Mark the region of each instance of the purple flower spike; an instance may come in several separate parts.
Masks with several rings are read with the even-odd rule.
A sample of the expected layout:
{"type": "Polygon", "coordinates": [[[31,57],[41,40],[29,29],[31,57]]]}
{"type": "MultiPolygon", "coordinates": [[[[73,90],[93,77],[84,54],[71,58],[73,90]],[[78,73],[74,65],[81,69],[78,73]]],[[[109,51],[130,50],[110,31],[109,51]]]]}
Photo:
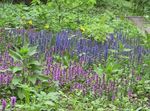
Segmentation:
{"type": "Polygon", "coordinates": [[[108,56],[108,45],[109,44],[105,43],[104,48],[104,56],[105,62],[107,60],[108,56]]]}
{"type": "Polygon", "coordinates": [[[2,111],[4,111],[6,107],[7,104],[5,99],[3,99],[2,102],[2,111]]]}
{"type": "Polygon", "coordinates": [[[140,81],[142,79],[141,76],[138,75],[136,78],[137,81],[140,81]]]}
{"type": "Polygon", "coordinates": [[[11,97],[11,106],[14,107],[16,103],[16,97],[12,96],[14,97],[11,97]]]}
{"type": "Polygon", "coordinates": [[[129,89],[128,92],[128,97],[132,97],[132,93],[133,94],[131,89],[129,89]]]}
{"type": "Polygon", "coordinates": [[[114,101],[116,97],[114,93],[111,98],[112,100],[113,101],[114,101]]]}

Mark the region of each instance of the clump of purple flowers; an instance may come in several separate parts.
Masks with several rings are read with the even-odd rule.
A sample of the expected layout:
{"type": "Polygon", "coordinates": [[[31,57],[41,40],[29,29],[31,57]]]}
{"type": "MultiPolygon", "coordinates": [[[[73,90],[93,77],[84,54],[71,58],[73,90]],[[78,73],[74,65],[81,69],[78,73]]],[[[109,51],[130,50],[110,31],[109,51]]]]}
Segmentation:
{"type": "MultiPolygon", "coordinates": [[[[102,64],[107,62],[110,55],[116,59],[119,59],[121,55],[129,57],[131,64],[135,62],[142,63],[143,55],[147,55],[150,53],[149,49],[145,49],[139,45],[137,40],[127,39],[127,37],[121,33],[110,34],[106,41],[102,42],[92,41],[91,39],[87,39],[83,38],[80,31],[75,32],[69,31],[63,31],[59,33],[54,36],[51,33],[44,31],[37,32],[33,30],[28,31],[23,29],[24,30],[12,30],[7,34],[12,37],[13,36],[21,35],[22,39],[22,43],[23,45],[26,35],[29,39],[30,44],[34,45],[38,45],[38,49],[41,53],[36,57],[38,58],[40,54],[45,54],[46,67],[43,71],[43,74],[50,75],[49,82],[54,81],[58,81],[61,88],[62,87],[70,85],[68,90],[72,92],[77,89],[83,92],[84,95],[92,92],[94,96],[100,97],[104,95],[109,97],[109,99],[114,100],[117,96],[120,84],[123,84],[128,87],[130,83],[130,79],[126,77],[122,79],[121,83],[118,82],[118,80],[107,80],[107,74],[103,74],[99,75],[91,69],[84,69],[84,65],[90,64],[96,61],[102,64]],[[63,64],[55,61],[53,57],[54,54],[62,56],[64,55],[64,52],[67,52],[72,58],[75,54],[79,61],[77,62],[71,62],[69,66],[66,69],[63,64]],[[130,51],[124,50],[120,51],[120,47],[124,47],[130,51]],[[122,43],[122,46],[118,45],[122,43]]],[[[17,66],[18,64],[14,62],[14,61],[9,55],[7,51],[2,55],[0,55],[0,70],[7,70],[11,66],[17,66]]],[[[7,72],[0,72],[0,85],[8,85],[11,81],[13,76],[10,72],[6,71],[7,72]]],[[[140,81],[143,78],[137,74],[138,75],[133,74],[133,78],[136,78],[136,82],[140,81]]],[[[11,96],[11,106],[14,107],[16,102],[16,98],[11,96]]],[[[131,90],[126,90],[129,98],[131,94],[131,90]]]]}
{"type": "Polygon", "coordinates": [[[7,103],[5,99],[2,99],[1,104],[2,102],[2,111],[6,111],[5,110],[7,103]]]}
{"type": "MultiPolygon", "coordinates": [[[[17,97],[13,96],[10,98],[11,108],[14,108],[16,103],[16,98],[17,97]]],[[[2,111],[5,111],[7,104],[6,100],[4,99],[1,100],[2,107],[2,111]]]]}
{"type": "Polygon", "coordinates": [[[16,103],[16,98],[17,97],[13,96],[11,98],[11,105],[13,109],[16,103]]]}
{"type": "Polygon", "coordinates": [[[131,63],[136,62],[141,63],[144,55],[150,54],[150,50],[149,49],[145,49],[141,46],[139,42],[139,38],[137,39],[138,38],[133,39],[126,37],[126,35],[121,32],[116,32],[111,34],[106,37],[106,41],[102,42],[92,41],[94,40],[84,38],[81,32],[79,31],[74,32],[69,30],[64,30],[56,34],[55,35],[50,32],[45,31],[43,30],[38,32],[33,30],[18,29],[14,29],[7,32],[6,31],[6,35],[10,36],[11,38],[15,36],[15,38],[14,43],[16,40],[18,35],[22,37],[22,45],[27,37],[29,39],[29,43],[33,45],[38,45],[38,48],[41,53],[45,53],[47,57],[47,55],[51,56],[54,54],[58,54],[63,55],[63,52],[68,52],[71,56],[73,55],[77,55],[79,59],[82,58],[87,63],[89,63],[97,61],[102,62],[100,63],[106,62],[109,56],[113,56],[114,58],[118,58],[122,56],[125,56],[132,60],[131,63]],[[120,48],[123,46],[124,49],[129,49],[127,50],[129,51],[125,50],[120,51],[120,48]]]}
{"type": "MultiPolygon", "coordinates": [[[[70,86],[68,90],[69,90],[72,92],[76,90],[81,90],[84,95],[88,94],[92,92],[94,96],[96,96],[100,97],[104,95],[107,95],[110,100],[114,100],[117,96],[120,84],[123,84],[128,87],[130,85],[131,81],[129,81],[130,79],[126,77],[121,79],[123,80],[119,84],[119,80],[108,80],[107,78],[107,74],[101,74],[101,76],[99,75],[91,69],[84,69],[84,64],[82,64],[75,62],[70,63],[70,66],[66,68],[63,67],[63,64],[55,62],[53,57],[47,57],[46,60],[46,67],[47,67],[44,71],[45,74],[50,76],[51,78],[51,80],[58,81],[59,81],[59,83],[60,87],[64,88],[64,87],[69,85],[70,86]],[[126,82],[127,81],[129,82],[126,82]]],[[[137,83],[142,78],[136,75],[133,75],[133,79],[134,77],[137,83]]]]}

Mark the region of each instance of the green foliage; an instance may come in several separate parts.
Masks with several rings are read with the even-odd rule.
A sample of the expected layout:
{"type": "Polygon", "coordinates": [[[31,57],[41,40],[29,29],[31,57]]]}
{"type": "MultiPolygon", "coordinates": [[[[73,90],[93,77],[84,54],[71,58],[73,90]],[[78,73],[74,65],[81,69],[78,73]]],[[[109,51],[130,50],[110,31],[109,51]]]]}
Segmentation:
{"type": "Polygon", "coordinates": [[[68,68],[70,65],[70,63],[72,63],[78,60],[77,56],[75,55],[72,56],[72,57],[67,53],[64,52],[63,56],[57,55],[59,54],[53,55],[53,57],[56,63],[62,63],[64,68],[68,68]]]}
{"type": "Polygon", "coordinates": [[[80,26],[80,29],[86,36],[87,37],[91,38],[97,41],[104,41],[106,40],[106,36],[111,33],[114,33],[116,31],[122,31],[122,33],[127,35],[128,36],[132,38],[140,35],[142,36],[143,35],[141,31],[132,23],[125,19],[125,17],[120,16],[116,17],[113,13],[109,12],[106,12],[106,13],[99,15],[93,15],[95,16],[91,19],[88,17],[85,18],[84,20],[85,20],[82,26],[81,28],[80,26]]]}
{"type": "Polygon", "coordinates": [[[34,90],[30,90],[35,94],[32,94],[32,98],[31,96],[29,101],[28,99],[28,103],[27,101],[26,104],[18,104],[16,105],[16,109],[19,109],[23,111],[29,110],[27,111],[35,111],[48,110],[46,109],[52,110],[56,110],[58,107],[58,102],[60,95],[58,92],[51,92],[47,93],[42,91],[40,92],[39,93],[34,90]]]}
{"type": "Polygon", "coordinates": [[[27,45],[25,45],[19,49],[15,47],[16,51],[14,51],[10,49],[9,51],[10,55],[15,61],[15,62],[19,64],[19,66],[14,66],[10,67],[9,71],[11,71],[14,75],[12,82],[15,86],[16,85],[20,83],[24,84],[25,83],[34,85],[35,84],[37,80],[44,80],[42,79],[46,78],[42,73],[42,69],[41,65],[42,66],[40,62],[35,59],[34,60],[34,55],[37,54],[37,50],[36,52],[37,47],[36,46],[34,47],[29,47],[28,43],[27,45]],[[18,76],[17,75],[17,74],[21,74],[20,77],[18,76]]]}
{"type": "Polygon", "coordinates": [[[104,12],[107,11],[107,10],[112,12],[112,10],[115,14],[120,15],[124,15],[124,16],[129,14],[133,12],[132,11],[131,8],[132,10],[132,5],[130,1],[124,0],[96,0],[96,8],[104,12]]]}
{"type": "Polygon", "coordinates": [[[30,93],[31,91],[30,86],[35,86],[40,79],[41,83],[48,80],[48,77],[43,74],[42,73],[43,68],[41,63],[37,60],[34,57],[35,54],[37,54],[37,50],[36,52],[37,47],[31,47],[27,44],[28,45],[25,45],[19,49],[17,48],[15,48],[15,51],[10,49],[9,52],[10,55],[18,65],[16,66],[12,66],[7,70],[13,73],[13,77],[12,81],[10,85],[11,90],[16,90],[17,95],[21,100],[25,98],[26,99],[26,103],[29,103],[30,93]]]}
{"type": "Polygon", "coordinates": [[[138,13],[140,15],[149,14],[150,12],[150,4],[149,0],[132,0],[132,5],[133,11],[134,13],[138,13]]]}
{"type": "MultiPolygon", "coordinates": [[[[147,111],[148,109],[148,107],[144,106],[145,105],[141,106],[139,104],[131,102],[128,97],[123,97],[122,100],[118,99],[117,99],[113,101],[109,101],[105,98],[101,97],[103,98],[99,98],[93,97],[93,95],[92,94],[86,95],[88,96],[83,96],[81,92],[78,90],[77,90],[72,94],[71,94],[68,96],[67,96],[63,93],[60,94],[63,96],[60,102],[60,104],[63,104],[63,107],[60,107],[61,111],[65,111],[67,109],[72,109],[74,111],[82,111],[86,110],[91,111],[104,111],[108,110],[112,111],[125,110],[137,111],[140,110],[147,111]]],[[[146,97],[144,101],[148,101],[146,99],[146,97]]],[[[137,100],[139,101],[143,100],[141,99],[137,100]]]]}
{"type": "Polygon", "coordinates": [[[150,10],[149,6],[150,8],[150,4],[149,0],[96,0],[96,8],[104,12],[107,10],[112,11],[116,14],[119,15],[130,15],[130,14],[138,16],[136,15],[149,15],[150,10]]]}
{"type": "Polygon", "coordinates": [[[15,108],[16,110],[20,109],[18,110],[27,111],[25,110],[33,111],[49,109],[57,109],[58,105],[59,93],[54,91],[56,91],[56,88],[50,87],[48,82],[48,76],[45,75],[41,72],[43,72],[43,68],[41,63],[37,60],[34,58],[35,54],[37,54],[37,47],[35,46],[30,46],[27,44],[23,45],[25,46],[19,48],[15,47],[14,50],[10,49],[9,52],[10,56],[14,59],[15,64],[19,64],[15,66],[11,66],[7,71],[11,72],[13,75],[12,81],[11,82],[8,86],[3,88],[3,90],[1,90],[1,94],[6,97],[10,95],[16,95],[19,101],[16,103],[18,103],[15,108]],[[44,86],[41,85],[45,84],[44,85],[44,86]],[[47,92],[48,90],[48,94],[47,92]]]}
{"type": "Polygon", "coordinates": [[[139,35],[140,31],[133,24],[128,21],[126,21],[122,15],[117,17],[121,18],[122,19],[117,19],[115,12],[111,13],[110,12],[109,10],[102,14],[100,13],[96,13],[94,10],[93,5],[95,4],[95,0],[89,0],[89,2],[85,1],[86,0],[68,1],[60,0],[58,1],[50,1],[45,5],[36,5],[34,4],[29,7],[22,5],[17,5],[13,6],[9,5],[4,5],[1,9],[0,11],[5,14],[2,14],[2,20],[0,24],[1,27],[5,26],[6,27],[20,27],[31,28],[33,27],[40,30],[43,29],[56,32],[61,30],[70,28],[68,29],[76,30],[80,29],[83,33],[87,38],[87,36],[94,39],[98,41],[103,41],[106,39],[106,35],[120,29],[126,33],[130,36],[135,36],[139,35]],[[13,9],[17,9],[17,13],[11,14],[13,9]],[[7,18],[10,17],[9,19],[7,18]]]}
{"type": "MultiPolygon", "coordinates": [[[[114,80],[118,86],[118,92],[114,101],[110,100],[111,94],[106,96],[104,90],[104,94],[102,97],[98,97],[93,94],[93,92],[83,95],[83,92],[79,90],[69,92],[71,84],[70,82],[65,86],[59,88],[59,83],[50,79],[50,77],[44,75],[43,72],[44,67],[43,67],[45,63],[40,61],[43,59],[38,60],[34,58],[37,53],[37,47],[26,44],[22,47],[21,39],[14,39],[7,36],[0,31],[0,52],[4,51],[6,44],[9,44],[9,54],[14,60],[17,65],[9,67],[9,69],[1,71],[0,73],[7,71],[12,73],[13,77],[11,83],[6,86],[0,86],[0,98],[6,98],[14,94],[17,98],[17,103],[15,109],[17,111],[19,110],[24,111],[39,111],[48,110],[52,111],[56,110],[61,111],[110,111],[121,111],[125,110],[138,111],[148,111],[148,105],[150,90],[150,83],[149,79],[150,77],[150,73],[149,65],[150,67],[149,55],[145,55],[142,64],[135,65],[135,64],[131,62],[127,56],[120,56],[116,59],[110,56],[104,64],[99,64],[99,60],[94,65],[82,64],[84,68],[89,67],[101,77],[103,73],[106,74],[106,82],[112,81],[114,80]],[[133,98],[127,97],[127,88],[132,88],[134,93],[133,98]],[[138,83],[135,76],[142,75],[142,78],[138,83]],[[127,85],[122,83],[123,79],[124,78],[129,81],[127,85]],[[135,71],[134,75],[131,71],[132,69],[136,70],[135,71]]],[[[141,36],[142,34],[139,29],[130,22],[125,19],[125,15],[143,15],[148,16],[147,19],[149,20],[149,4],[148,0],[78,0],[49,0],[45,6],[40,0],[33,0],[31,5],[27,6],[20,4],[13,5],[11,4],[0,4],[0,27],[22,28],[35,28],[39,30],[43,29],[55,32],[59,31],[63,29],[79,30],[80,29],[84,37],[92,39],[98,41],[105,41],[108,34],[118,30],[127,35],[127,38],[142,37],[142,44],[145,48],[149,49],[149,45],[150,39],[149,35],[141,36]]],[[[54,60],[52,61],[55,63],[59,63],[62,65],[61,68],[68,68],[70,65],[70,63],[79,62],[75,54],[72,58],[68,53],[64,52],[61,56],[57,55],[53,55],[54,60]]],[[[108,50],[109,54],[114,53],[119,55],[124,52],[128,53],[133,50],[124,47],[122,44],[119,44],[119,50],[108,50]]],[[[6,109],[10,109],[9,104],[6,109]]]]}

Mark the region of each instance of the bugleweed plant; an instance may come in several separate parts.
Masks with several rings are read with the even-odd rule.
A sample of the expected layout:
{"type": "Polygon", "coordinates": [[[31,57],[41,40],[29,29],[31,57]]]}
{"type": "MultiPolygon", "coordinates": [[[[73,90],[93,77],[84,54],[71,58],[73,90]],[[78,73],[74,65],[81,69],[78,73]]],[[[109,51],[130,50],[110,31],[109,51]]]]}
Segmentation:
{"type": "MultiPolygon", "coordinates": [[[[6,98],[2,103],[8,103],[10,96],[16,96],[17,100],[15,107],[17,109],[34,111],[48,109],[55,110],[59,109],[72,111],[81,110],[90,110],[90,111],[99,109],[100,110],[110,109],[117,110],[131,109],[135,110],[140,109],[144,110],[148,109],[149,105],[149,91],[148,68],[149,64],[148,60],[149,54],[149,49],[144,47],[139,44],[140,41],[133,39],[129,39],[121,33],[114,34],[110,34],[110,35],[105,42],[101,42],[93,41],[90,39],[85,39],[80,31],[75,32],[67,30],[59,33],[55,37],[50,33],[45,31],[37,32],[33,30],[13,30],[8,33],[13,39],[15,45],[17,39],[18,41],[17,35],[22,35],[20,41],[25,44],[16,48],[12,45],[10,50],[5,52],[1,57],[1,71],[0,75],[1,79],[1,98],[6,98]],[[29,45],[26,45],[25,38],[28,38],[29,45]],[[34,47],[34,45],[38,45],[38,47],[34,47]],[[36,49],[38,49],[38,54],[36,49]],[[144,62],[142,66],[141,64],[144,62]]],[[[8,109],[11,107],[8,105],[2,104],[3,108],[8,109]]]]}

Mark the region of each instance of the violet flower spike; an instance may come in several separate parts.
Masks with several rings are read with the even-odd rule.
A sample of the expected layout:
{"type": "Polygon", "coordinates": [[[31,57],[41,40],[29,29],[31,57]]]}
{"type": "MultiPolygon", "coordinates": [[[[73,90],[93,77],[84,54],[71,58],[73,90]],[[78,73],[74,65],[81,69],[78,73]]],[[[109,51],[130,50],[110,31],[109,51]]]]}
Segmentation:
{"type": "Polygon", "coordinates": [[[7,104],[5,99],[3,99],[2,102],[2,111],[6,111],[5,110],[7,104]]]}
{"type": "Polygon", "coordinates": [[[16,103],[16,97],[14,96],[12,97],[11,98],[11,106],[14,107],[16,103]]]}

